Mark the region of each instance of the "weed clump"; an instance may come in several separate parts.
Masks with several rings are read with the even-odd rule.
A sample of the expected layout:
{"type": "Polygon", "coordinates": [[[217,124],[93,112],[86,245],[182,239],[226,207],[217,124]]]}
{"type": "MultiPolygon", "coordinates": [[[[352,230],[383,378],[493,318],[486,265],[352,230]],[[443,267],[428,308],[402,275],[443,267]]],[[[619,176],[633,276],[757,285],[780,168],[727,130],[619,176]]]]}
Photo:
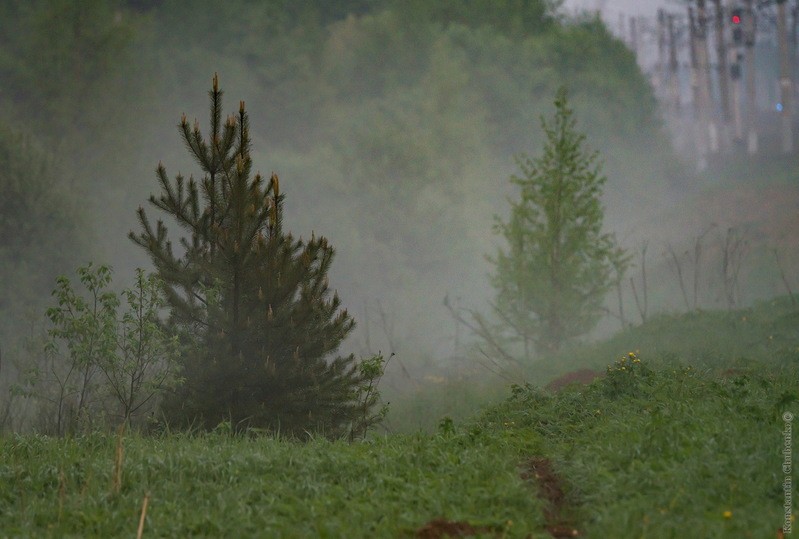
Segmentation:
{"type": "Polygon", "coordinates": [[[607,374],[604,384],[604,388],[607,395],[612,398],[636,394],[640,391],[641,385],[651,382],[653,371],[645,364],[641,360],[639,356],[636,352],[630,352],[622,356],[614,364],[608,365],[606,370],[607,374]]]}

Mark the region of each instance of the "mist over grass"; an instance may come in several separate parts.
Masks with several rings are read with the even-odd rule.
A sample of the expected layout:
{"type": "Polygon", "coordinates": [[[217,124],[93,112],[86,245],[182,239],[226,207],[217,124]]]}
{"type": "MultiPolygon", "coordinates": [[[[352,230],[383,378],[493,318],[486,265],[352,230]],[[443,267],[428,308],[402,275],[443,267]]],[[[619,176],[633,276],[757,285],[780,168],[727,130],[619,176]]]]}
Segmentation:
{"type": "Polygon", "coordinates": [[[527,366],[496,361],[475,349],[464,355],[455,365],[439,362],[428,365],[416,383],[385,384],[383,394],[392,405],[384,426],[390,432],[433,431],[442,417],[450,417],[458,421],[468,420],[488,405],[503,402],[511,386],[529,384],[540,389],[579,370],[588,370],[600,376],[620,357],[632,351],[666,371],[691,367],[711,376],[795,368],[799,363],[799,317],[795,305],[789,295],[758,302],[750,308],[731,310],[712,310],[683,313],[663,313],[653,316],[645,323],[616,332],[611,337],[587,343],[574,343],[555,354],[546,354],[527,366]]]}

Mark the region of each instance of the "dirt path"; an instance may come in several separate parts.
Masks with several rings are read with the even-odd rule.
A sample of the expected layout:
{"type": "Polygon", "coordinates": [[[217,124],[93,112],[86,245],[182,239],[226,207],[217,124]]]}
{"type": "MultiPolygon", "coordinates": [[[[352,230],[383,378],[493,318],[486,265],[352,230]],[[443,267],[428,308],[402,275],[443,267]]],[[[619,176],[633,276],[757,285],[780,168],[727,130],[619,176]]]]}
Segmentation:
{"type": "MultiPolygon", "coordinates": [[[[561,479],[554,470],[551,460],[545,457],[532,457],[523,464],[520,476],[523,480],[536,483],[538,488],[537,495],[545,504],[544,513],[546,530],[553,538],[566,538],[581,537],[580,533],[568,516],[569,510],[561,479]]],[[[467,537],[482,534],[493,534],[498,537],[502,535],[502,530],[484,526],[474,526],[466,522],[450,521],[443,518],[439,518],[430,521],[415,531],[415,537],[422,539],[440,539],[448,537],[467,537]]]]}
{"type": "Polygon", "coordinates": [[[521,473],[521,478],[530,481],[536,481],[538,486],[538,497],[546,503],[544,513],[546,529],[552,537],[558,538],[577,537],[581,535],[567,515],[568,511],[567,502],[564,492],[562,481],[555,471],[551,460],[545,457],[533,457],[526,462],[521,473]]]}

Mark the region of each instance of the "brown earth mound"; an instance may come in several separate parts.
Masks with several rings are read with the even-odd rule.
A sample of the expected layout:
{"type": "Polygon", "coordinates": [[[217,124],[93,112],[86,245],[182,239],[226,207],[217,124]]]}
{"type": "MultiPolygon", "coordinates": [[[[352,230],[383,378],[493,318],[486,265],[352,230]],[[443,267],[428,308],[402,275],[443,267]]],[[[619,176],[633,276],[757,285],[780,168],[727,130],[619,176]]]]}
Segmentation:
{"type": "Polygon", "coordinates": [[[487,533],[494,531],[486,527],[476,527],[464,522],[459,522],[449,521],[442,518],[432,520],[416,531],[415,536],[422,539],[438,539],[448,537],[464,537],[487,533]]]}
{"type": "Polygon", "coordinates": [[[547,384],[546,389],[553,392],[557,392],[572,384],[588,385],[596,379],[604,376],[604,373],[603,373],[589,369],[580,369],[565,374],[547,384]]]}

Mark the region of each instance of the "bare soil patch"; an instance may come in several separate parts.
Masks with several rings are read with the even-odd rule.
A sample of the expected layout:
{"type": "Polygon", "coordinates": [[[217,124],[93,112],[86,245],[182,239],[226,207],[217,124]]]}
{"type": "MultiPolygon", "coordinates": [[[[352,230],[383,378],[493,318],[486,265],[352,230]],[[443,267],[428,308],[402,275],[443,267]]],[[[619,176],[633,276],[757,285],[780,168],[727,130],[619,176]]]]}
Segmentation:
{"type": "Polygon", "coordinates": [[[572,384],[587,385],[594,381],[595,379],[603,377],[606,374],[586,368],[567,373],[554,380],[547,384],[546,389],[553,392],[557,392],[572,384]]]}
{"type": "Polygon", "coordinates": [[[466,522],[449,521],[442,518],[432,520],[417,530],[414,536],[421,539],[438,539],[448,537],[465,537],[494,532],[496,532],[496,530],[483,526],[473,526],[466,522]]]}

